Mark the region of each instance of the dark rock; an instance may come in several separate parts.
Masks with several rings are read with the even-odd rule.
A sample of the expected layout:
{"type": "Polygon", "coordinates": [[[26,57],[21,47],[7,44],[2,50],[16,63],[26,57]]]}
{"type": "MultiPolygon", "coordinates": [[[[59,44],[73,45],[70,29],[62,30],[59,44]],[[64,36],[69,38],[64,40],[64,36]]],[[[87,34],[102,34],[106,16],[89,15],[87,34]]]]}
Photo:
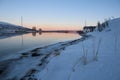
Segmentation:
{"type": "Polygon", "coordinates": [[[35,52],[32,52],[32,57],[40,56],[41,55],[35,52]]]}
{"type": "Polygon", "coordinates": [[[22,55],[28,55],[30,53],[22,53],[22,55]]]}
{"type": "Polygon", "coordinates": [[[42,63],[41,63],[39,64],[38,65],[38,66],[42,66],[42,63]]]}

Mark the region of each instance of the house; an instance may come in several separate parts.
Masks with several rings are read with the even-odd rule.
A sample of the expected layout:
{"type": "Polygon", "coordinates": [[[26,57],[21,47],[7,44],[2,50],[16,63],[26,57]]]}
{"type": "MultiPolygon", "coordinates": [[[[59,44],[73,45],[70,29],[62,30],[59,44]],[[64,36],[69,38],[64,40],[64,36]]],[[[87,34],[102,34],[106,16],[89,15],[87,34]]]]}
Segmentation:
{"type": "Polygon", "coordinates": [[[93,32],[96,27],[97,26],[85,26],[84,25],[83,30],[84,33],[93,32]]]}

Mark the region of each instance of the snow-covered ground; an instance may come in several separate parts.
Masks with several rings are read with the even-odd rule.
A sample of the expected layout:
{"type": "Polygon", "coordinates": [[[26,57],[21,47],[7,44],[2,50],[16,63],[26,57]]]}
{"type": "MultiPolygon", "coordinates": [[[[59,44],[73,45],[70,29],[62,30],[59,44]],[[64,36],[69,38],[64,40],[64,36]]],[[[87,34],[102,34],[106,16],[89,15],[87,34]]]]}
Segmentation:
{"type": "Polygon", "coordinates": [[[44,69],[40,72],[36,73],[35,76],[38,80],[120,80],[120,42],[120,18],[118,18],[109,21],[109,28],[106,28],[104,31],[100,32],[97,31],[90,33],[87,34],[92,35],[92,37],[79,43],[68,47],[63,51],[62,50],[61,54],[51,59],[44,69]]]}
{"type": "Polygon", "coordinates": [[[0,79],[3,80],[120,80],[120,53],[120,26],[120,18],[119,18],[108,21],[110,27],[105,28],[102,32],[96,31],[86,34],[92,36],[87,36],[77,40],[72,41],[62,42],[56,44],[43,47],[32,50],[27,52],[21,53],[21,55],[18,55],[15,59],[11,59],[0,62],[0,79]]]}

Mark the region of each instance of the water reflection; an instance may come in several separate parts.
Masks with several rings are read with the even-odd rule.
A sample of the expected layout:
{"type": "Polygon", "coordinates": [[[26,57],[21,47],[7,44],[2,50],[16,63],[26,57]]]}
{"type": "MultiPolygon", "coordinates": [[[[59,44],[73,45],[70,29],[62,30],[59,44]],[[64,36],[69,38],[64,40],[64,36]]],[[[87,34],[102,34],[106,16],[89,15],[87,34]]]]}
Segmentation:
{"type": "MultiPolygon", "coordinates": [[[[42,35],[42,33],[45,34],[45,33],[56,34],[56,33],[59,34],[76,34],[76,32],[66,32],[68,33],[64,32],[31,32],[33,33],[13,33],[9,34],[9,33],[0,34],[0,39],[8,38],[11,37],[23,35],[30,34],[32,34],[32,36],[36,36],[37,33],[40,35],[42,35]]],[[[81,35],[80,33],[79,35],[81,35]]]]}
{"type": "Polygon", "coordinates": [[[21,41],[22,48],[23,47],[23,43],[24,45],[23,40],[23,34],[21,37],[22,40],[21,41]]]}
{"type": "Polygon", "coordinates": [[[36,32],[33,32],[32,35],[35,36],[36,36],[36,32]]]}
{"type": "Polygon", "coordinates": [[[2,39],[0,39],[0,57],[1,59],[4,55],[5,56],[18,52],[22,50],[31,49],[36,47],[40,47],[52,44],[59,42],[71,40],[75,39],[80,38],[79,34],[73,33],[29,33],[27,34],[23,34],[15,36],[2,39]]]}
{"type": "MultiPolygon", "coordinates": [[[[37,32],[33,32],[32,35],[32,36],[36,36],[37,32]]],[[[42,32],[38,32],[39,35],[42,35],[42,32]]],[[[43,33],[44,33],[44,32],[43,31],[43,33]]]]}
{"type": "Polygon", "coordinates": [[[42,32],[38,32],[40,36],[41,34],[42,36],[42,32]]]}
{"type": "Polygon", "coordinates": [[[28,33],[1,33],[0,35],[0,39],[2,39],[12,37],[21,35],[26,34],[28,33]]]}

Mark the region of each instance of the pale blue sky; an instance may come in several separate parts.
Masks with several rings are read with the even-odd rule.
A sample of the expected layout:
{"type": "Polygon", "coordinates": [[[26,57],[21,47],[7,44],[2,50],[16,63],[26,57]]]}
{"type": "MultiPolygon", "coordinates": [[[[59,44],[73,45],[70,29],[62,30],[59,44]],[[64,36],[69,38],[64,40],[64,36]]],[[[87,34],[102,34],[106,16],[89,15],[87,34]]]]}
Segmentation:
{"type": "Polygon", "coordinates": [[[58,26],[56,27],[60,29],[63,28],[65,26],[67,26],[67,28],[71,28],[72,27],[75,29],[79,29],[81,25],[82,26],[83,26],[86,19],[87,25],[95,25],[97,21],[102,21],[106,18],[108,18],[112,16],[116,17],[120,17],[120,0],[0,0],[0,21],[4,21],[20,25],[20,17],[23,16],[23,21],[25,26],[38,26],[42,28],[46,27],[47,26],[49,28],[53,26],[51,25],[58,26]]]}

